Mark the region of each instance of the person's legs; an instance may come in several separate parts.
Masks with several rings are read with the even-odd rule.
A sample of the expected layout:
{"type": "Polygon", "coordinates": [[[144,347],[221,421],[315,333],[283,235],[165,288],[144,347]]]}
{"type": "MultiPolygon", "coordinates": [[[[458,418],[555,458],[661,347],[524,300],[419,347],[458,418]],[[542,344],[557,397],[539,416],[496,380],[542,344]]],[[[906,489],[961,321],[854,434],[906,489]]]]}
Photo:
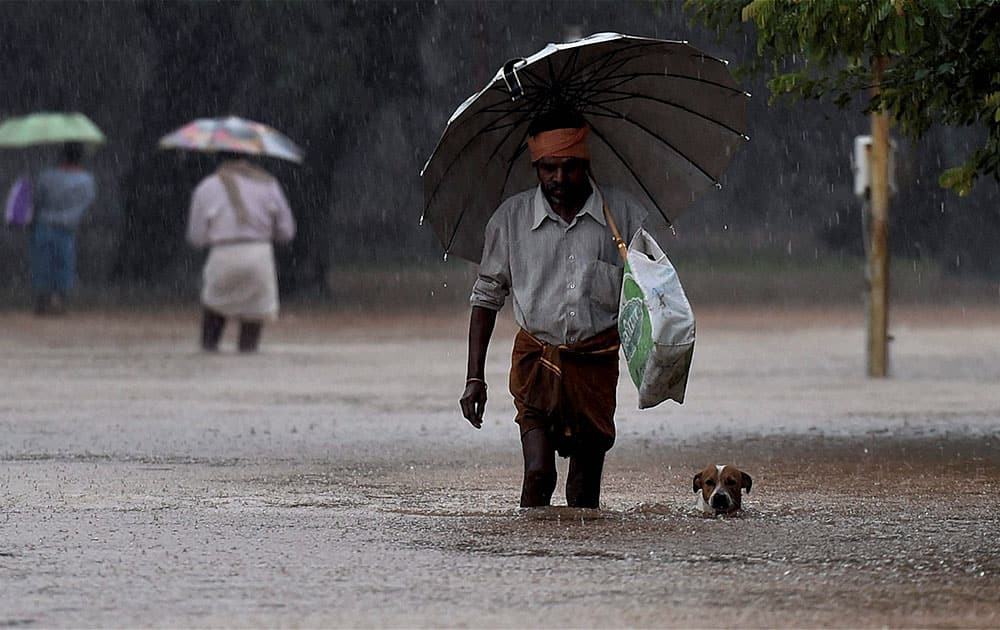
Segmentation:
{"type": "Polygon", "coordinates": [[[32,226],[31,231],[29,256],[30,260],[32,286],[35,298],[34,313],[39,314],[49,313],[50,294],[54,291],[53,246],[48,225],[37,223],[32,226]]]}
{"type": "Polygon", "coordinates": [[[599,508],[601,480],[605,455],[604,451],[584,451],[571,457],[567,476],[566,489],[567,503],[570,507],[599,508]]]}
{"type": "Polygon", "coordinates": [[[240,326],[238,346],[240,352],[248,353],[257,351],[262,328],[262,322],[258,321],[241,321],[240,326]]]}
{"type": "Polygon", "coordinates": [[[65,309],[65,300],[69,295],[75,285],[76,273],[76,259],[75,236],[72,230],[61,228],[53,228],[53,254],[52,258],[53,288],[50,298],[50,310],[55,313],[62,313],[65,309]]]}
{"type": "Polygon", "coordinates": [[[544,428],[534,428],[524,433],[521,437],[524,462],[524,475],[520,507],[541,507],[549,505],[557,482],[557,473],[555,463],[555,449],[547,433],[544,428]]]}
{"type": "Polygon", "coordinates": [[[76,259],[75,236],[70,230],[60,228],[55,230],[53,241],[53,278],[55,291],[65,295],[74,288],[76,271],[76,259]]]}
{"type": "Polygon", "coordinates": [[[218,346],[226,323],[225,317],[205,307],[203,314],[201,344],[203,350],[213,352],[218,350],[218,346]]]}

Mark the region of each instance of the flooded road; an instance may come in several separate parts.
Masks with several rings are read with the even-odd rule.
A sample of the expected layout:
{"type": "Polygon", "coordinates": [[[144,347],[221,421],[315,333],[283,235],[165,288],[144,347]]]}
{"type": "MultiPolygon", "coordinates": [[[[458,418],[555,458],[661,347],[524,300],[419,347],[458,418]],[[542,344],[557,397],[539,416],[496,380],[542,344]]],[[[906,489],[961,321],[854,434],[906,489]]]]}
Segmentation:
{"type": "Polygon", "coordinates": [[[842,627],[1000,627],[1000,310],[932,309],[894,312],[891,380],[865,379],[863,314],[852,309],[699,311],[699,340],[686,403],[638,412],[631,382],[621,382],[618,444],[608,456],[601,510],[519,510],[520,456],[506,383],[512,326],[500,325],[487,366],[491,397],[483,430],[470,429],[456,403],[464,379],[466,315],[367,318],[348,314],[291,313],[265,331],[259,356],[237,356],[228,344],[217,357],[197,353],[195,313],[73,315],[47,321],[13,313],[0,316],[0,626],[34,627],[125,626],[286,626],[842,627]],[[693,511],[692,475],[712,463],[735,463],[755,478],[741,518],[704,518],[693,511]]]}

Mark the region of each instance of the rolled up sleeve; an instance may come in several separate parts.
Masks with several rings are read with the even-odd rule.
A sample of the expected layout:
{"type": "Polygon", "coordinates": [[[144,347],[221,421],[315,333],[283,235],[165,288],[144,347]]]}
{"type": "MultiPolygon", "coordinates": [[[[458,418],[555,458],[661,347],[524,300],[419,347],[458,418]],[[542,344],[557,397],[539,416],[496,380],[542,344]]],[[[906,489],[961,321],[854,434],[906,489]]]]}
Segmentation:
{"type": "Polygon", "coordinates": [[[499,212],[494,214],[485,231],[485,245],[477,279],[473,287],[469,304],[497,311],[502,308],[510,291],[511,281],[509,254],[509,235],[506,229],[506,223],[499,212]]]}
{"type": "Polygon", "coordinates": [[[295,220],[286,197],[279,184],[275,184],[274,199],[275,215],[274,232],[273,237],[276,242],[281,243],[285,243],[289,242],[294,238],[296,230],[295,220]]]}

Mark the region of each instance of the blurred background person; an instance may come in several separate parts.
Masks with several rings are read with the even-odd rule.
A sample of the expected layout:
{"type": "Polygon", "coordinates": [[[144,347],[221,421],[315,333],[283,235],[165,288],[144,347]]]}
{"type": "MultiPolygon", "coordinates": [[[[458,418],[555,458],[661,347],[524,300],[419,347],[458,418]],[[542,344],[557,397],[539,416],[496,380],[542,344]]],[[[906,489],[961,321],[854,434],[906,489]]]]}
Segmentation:
{"type": "Polygon", "coordinates": [[[201,301],[204,308],[201,335],[201,347],[206,351],[217,351],[227,318],[235,318],[240,322],[238,344],[239,352],[253,352],[257,350],[264,321],[276,319],[279,307],[277,279],[272,242],[287,243],[295,236],[295,222],[283,190],[277,180],[263,169],[236,154],[219,153],[220,163],[215,172],[201,181],[193,193],[188,221],[187,238],[190,244],[198,248],[210,247],[203,271],[201,301]]]}
{"type": "Polygon", "coordinates": [[[30,234],[30,253],[32,284],[35,297],[34,313],[41,315],[63,313],[69,292],[75,287],[76,273],[76,235],[82,219],[95,200],[97,191],[94,175],[82,167],[84,151],[83,144],[69,141],[63,146],[61,160],[57,166],[44,169],[36,178],[33,194],[34,214],[30,234]]]}

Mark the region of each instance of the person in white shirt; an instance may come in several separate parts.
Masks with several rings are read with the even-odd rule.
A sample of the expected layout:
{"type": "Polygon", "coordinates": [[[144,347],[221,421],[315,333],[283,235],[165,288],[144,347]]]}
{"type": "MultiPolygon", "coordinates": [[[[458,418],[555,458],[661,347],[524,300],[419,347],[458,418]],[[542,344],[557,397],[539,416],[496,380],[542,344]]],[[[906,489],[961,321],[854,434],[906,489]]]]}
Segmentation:
{"type": "Polygon", "coordinates": [[[295,236],[295,221],[282,188],[275,178],[259,167],[233,154],[220,154],[222,161],[217,170],[198,184],[192,197],[187,232],[188,242],[198,248],[211,248],[203,270],[201,298],[203,306],[201,345],[205,351],[217,351],[227,318],[236,318],[240,323],[238,349],[242,352],[255,352],[258,348],[263,322],[277,317],[279,306],[276,272],[272,242],[289,243],[295,236]]]}

